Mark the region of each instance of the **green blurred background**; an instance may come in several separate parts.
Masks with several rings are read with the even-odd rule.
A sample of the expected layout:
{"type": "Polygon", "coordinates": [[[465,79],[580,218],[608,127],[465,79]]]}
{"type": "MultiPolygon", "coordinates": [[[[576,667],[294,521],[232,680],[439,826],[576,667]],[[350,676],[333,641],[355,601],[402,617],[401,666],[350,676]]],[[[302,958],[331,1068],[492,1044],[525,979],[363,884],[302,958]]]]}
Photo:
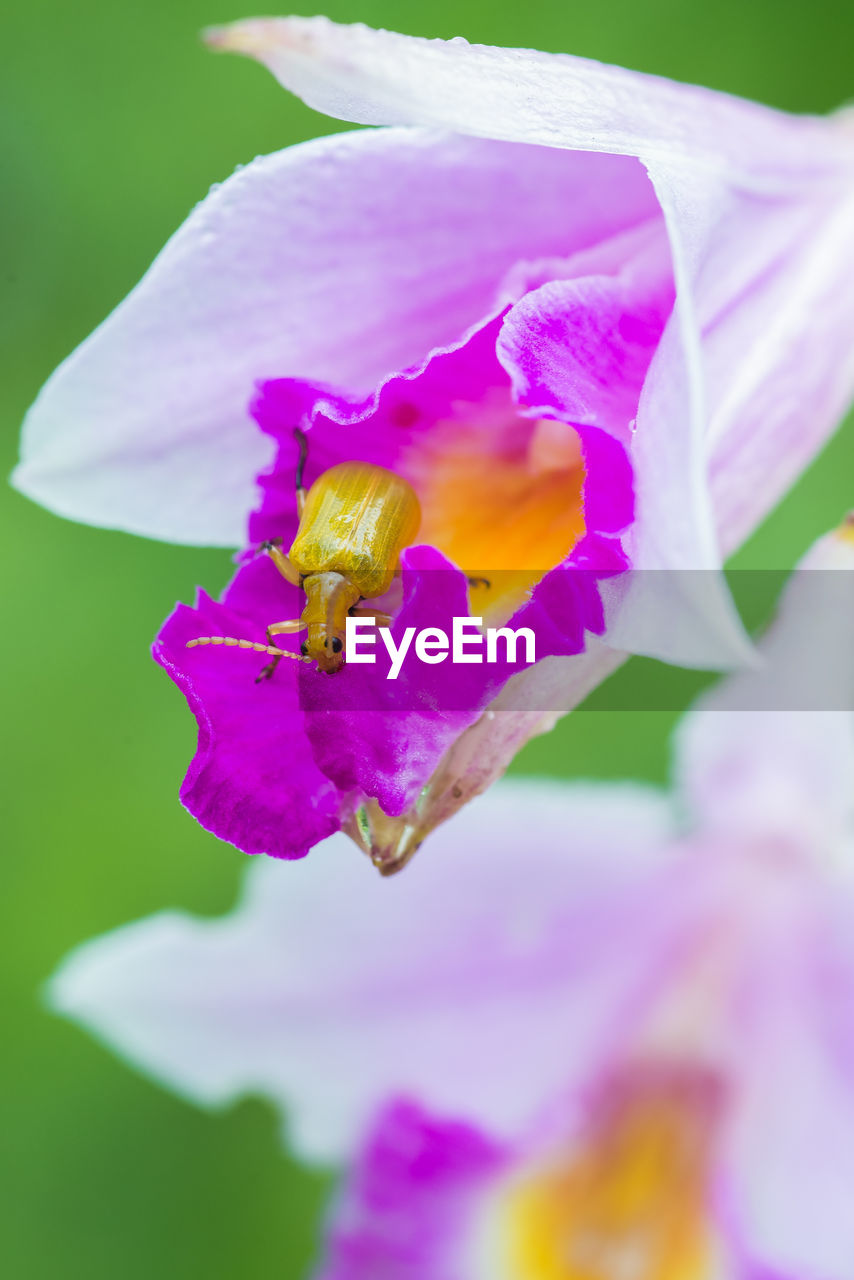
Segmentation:
{"type": "MultiPolygon", "coordinates": [[[[6,1027],[3,1139],[8,1182],[1,1198],[9,1275],[43,1280],[80,1275],[93,1279],[304,1276],[330,1178],[297,1168],[279,1149],[273,1116],[261,1102],[247,1102],[221,1115],[202,1114],[146,1082],[77,1030],[43,1011],[39,989],[64,953],[80,940],[168,905],[214,914],[231,906],[245,858],[199,829],[179,805],[176,790],[192,751],[195,730],[181,697],[147,657],[150,638],[177,598],[189,599],[196,582],[218,591],[230,572],[226,553],[166,546],[66,523],[7,490],[2,501],[5,621],[0,637],[4,694],[3,820],[7,889],[2,895],[6,1027]]],[[[197,41],[200,27],[252,14],[216,0],[29,0],[3,17],[3,244],[2,441],[4,470],[13,466],[19,420],[47,374],[126,293],[209,184],[256,155],[340,127],[286,96],[264,70],[242,59],[212,56],[197,41]]],[[[416,6],[395,0],[327,4],[329,16],[425,34],[570,51],[732,91],[793,110],[828,110],[854,93],[854,8],[841,0],[600,0],[594,5],[555,0],[448,0],[416,6]]],[[[586,710],[527,748],[514,767],[517,773],[665,778],[672,713],[586,710]]],[[[849,424],[737,561],[745,567],[786,567],[854,501],[854,432],[849,424]]],[[[628,704],[654,674],[666,706],[680,704],[697,685],[698,677],[634,662],[617,677],[628,704]]]]}

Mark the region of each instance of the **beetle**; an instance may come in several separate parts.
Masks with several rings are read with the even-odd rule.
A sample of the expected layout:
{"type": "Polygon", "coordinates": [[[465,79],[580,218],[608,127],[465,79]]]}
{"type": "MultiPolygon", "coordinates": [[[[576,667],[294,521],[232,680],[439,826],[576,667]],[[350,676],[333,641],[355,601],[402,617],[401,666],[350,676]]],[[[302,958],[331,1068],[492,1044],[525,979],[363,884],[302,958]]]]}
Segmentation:
{"type": "Polygon", "coordinates": [[[272,655],[272,661],[261,671],[256,682],[270,677],[283,656],[317,663],[319,670],[332,675],[344,666],[346,616],[373,616],[382,626],[391,623],[389,615],[360,606],[362,600],[378,598],[388,590],[399,569],[400,552],[410,545],[422,521],[418,498],[409,482],[385,468],[359,460],[337,464],[320,475],[307,493],[302,480],[309,446],[305,433],[296,427],[294,431],[300,450],[295,480],[299,529],[287,554],[277,541],[260,545],[286,580],[305,591],[306,603],[300,618],[268,624],[266,645],[233,637],[209,636],[187,641],[187,646],[221,644],[249,648],[272,655]],[[307,631],[299,656],[274,646],[274,636],[307,631]]]}

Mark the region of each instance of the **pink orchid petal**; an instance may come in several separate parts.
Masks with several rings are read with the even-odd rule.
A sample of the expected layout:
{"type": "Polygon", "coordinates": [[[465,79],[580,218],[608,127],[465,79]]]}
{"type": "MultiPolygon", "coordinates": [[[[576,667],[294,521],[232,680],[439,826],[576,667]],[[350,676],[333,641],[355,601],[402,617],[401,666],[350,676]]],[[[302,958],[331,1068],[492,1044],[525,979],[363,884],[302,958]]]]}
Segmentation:
{"type": "Polygon", "coordinates": [[[628,158],[562,152],[394,129],[328,137],[256,160],[214,189],[173,237],[135,290],[51,378],[28,415],[15,483],[21,490],[65,516],[184,542],[238,545],[245,541],[245,520],[256,502],[256,476],[268,463],[272,449],[250,422],[246,409],[256,380],[280,377],[310,378],[366,394],[387,375],[423,361],[431,350],[450,344],[495,306],[502,278],[519,260],[569,254],[655,215],[655,197],[641,166],[628,158]]]}
{"type": "Polygon", "coordinates": [[[848,334],[854,330],[854,256],[851,252],[851,185],[838,180],[804,192],[793,174],[780,173],[777,189],[727,187],[714,172],[696,173],[688,182],[682,167],[649,166],[670,229],[677,288],[677,308],[655,357],[642,395],[632,454],[638,497],[638,516],[626,546],[633,564],[641,570],[632,582],[615,588],[608,616],[610,642],[619,647],[692,666],[749,665],[752,657],[725,587],[714,570],[770,510],[836,426],[854,390],[854,360],[848,334]]]}
{"type": "Polygon", "coordinates": [[[574,424],[605,428],[626,444],[630,442],[644,380],[673,305],[674,295],[672,266],[663,223],[651,223],[636,253],[621,260],[613,273],[554,278],[537,288],[533,286],[513,307],[504,321],[498,345],[499,358],[510,373],[518,399],[533,411],[555,414],[574,424]]]}
{"type": "Polygon", "coordinates": [[[854,237],[854,171],[843,186],[846,175],[813,191],[785,182],[779,191],[732,189],[719,207],[719,232],[708,240],[693,262],[696,320],[699,325],[708,423],[709,482],[718,540],[724,556],[734,551],[776,503],[819,450],[849,407],[854,387],[854,237]]]}
{"type": "Polygon", "coordinates": [[[760,669],[731,676],[706,695],[681,723],[678,741],[679,776],[694,811],[711,830],[729,830],[743,839],[753,830],[768,832],[774,826],[782,839],[837,845],[854,826],[854,667],[851,642],[854,635],[854,542],[849,527],[822,537],[804,558],[785,588],[776,620],[762,641],[760,669]]]}
{"type": "MultiPolygon", "coordinates": [[[[845,1277],[854,1246],[849,1187],[854,1179],[854,881],[854,812],[825,821],[843,775],[854,776],[851,708],[831,714],[848,739],[839,761],[808,758],[818,738],[806,719],[805,755],[794,732],[771,741],[780,724],[767,709],[775,659],[790,669],[799,663],[815,578],[838,576],[849,611],[837,629],[839,672],[851,693],[851,592],[845,591],[854,553],[851,523],[816,545],[784,598],[780,621],[762,646],[766,669],[729,679],[694,712],[681,744],[692,835],[676,845],[667,805],[657,793],[634,788],[506,784],[437,833],[430,855],[390,884],[366,877],[340,839],[286,873],[274,863],[256,863],[243,907],[223,921],[194,921],[171,912],[87,944],[68,960],[52,983],[51,1001],[189,1097],[214,1104],[259,1089],[292,1112],[292,1140],[308,1156],[330,1159],[358,1149],[370,1118],[393,1097],[410,1096],[437,1115],[458,1116],[511,1144],[542,1132],[551,1143],[616,1066],[675,1061],[720,1075],[724,1101],[712,1174],[715,1212],[722,1208],[727,1245],[735,1242],[749,1277],[845,1277]],[[781,823],[755,764],[781,767],[787,750],[792,790],[803,771],[802,812],[812,805],[812,824],[781,823]],[[742,770],[753,798],[727,830],[716,824],[714,787],[704,790],[700,770],[724,770],[729,757],[731,787],[742,770]],[[756,704],[749,713],[735,709],[747,688],[756,704]]],[[[425,1205],[459,1238],[431,1172],[461,1173],[461,1205],[473,1187],[453,1153],[484,1154],[473,1131],[453,1130],[444,1166],[441,1126],[404,1108],[390,1149],[374,1144],[361,1192],[400,1154],[403,1131],[425,1137],[425,1205]]],[[[352,1198],[347,1222],[338,1221],[332,1259],[377,1257],[377,1220],[368,1215],[361,1235],[352,1198]]],[[[595,652],[542,663],[537,679],[554,667],[583,670],[595,652]]],[[[507,684],[500,700],[535,674],[525,673],[507,684]]],[[[827,723],[830,748],[843,743],[827,723]]]]}
{"type": "Polygon", "coordinates": [[[811,885],[817,909],[800,927],[789,924],[752,960],[741,1013],[752,1050],[741,1057],[737,1105],[723,1154],[732,1173],[734,1203],[752,1254],[784,1276],[846,1277],[854,1254],[854,1217],[850,1210],[850,1189],[854,1180],[854,1093],[851,1086],[854,1055],[854,902],[850,884],[811,885]]]}
{"type": "Polygon", "coordinates": [[[630,924],[661,942],[670,933],[647,903],[640,912],[633,886],[659,864],[670,814],[657,794],[634,787],[573,788],[519,782],[503,784],[434,834],[430,854],[389,882],[369,873],[344,837],[335,837],[308,859],[285,869],[271,860],[252,866],[245,902],[233,916],[206,922],[169,912],[84,945],[65,964],[51,985],[51,1004],[84,1023],[145,1069],[187,1096],[212,1105],[261,1090],[289,1111],[291,1140],[310,1159],[331,1159],[353,1149],[375,1109],[393,1094],[409,1094],[447,1115],[464,1114],[500,1134],[513,1133],[566,1084],[568,1063],[580,1072],[627,1030],[649,976],[637,970],[634,947],[612,945],[630,924]],[[599,916],[602,902],[609,902],[607,929],[599,916]]]}
{"type": "Polygon", "coordinates": [[[709,567],[733,551],[769,510],[834,429],[854,391],[854,361],[847,336],[854,326],[854,259],[851,236],[854,169],[808,186],[794,164],[769,181],[730,185],[716,172],[655,164],[648,166],[669,227],[677,290],[676,326],[681,338],[681,353],[675,347],[676,332],[668,334],[653,364],[641,406],[634,459],[638,475],[658,474],[643,505],[637,539],[650,545],[632,558],[643,567],[709,567]],[[691,541],[691,560],[675,549],[691,541]]]}

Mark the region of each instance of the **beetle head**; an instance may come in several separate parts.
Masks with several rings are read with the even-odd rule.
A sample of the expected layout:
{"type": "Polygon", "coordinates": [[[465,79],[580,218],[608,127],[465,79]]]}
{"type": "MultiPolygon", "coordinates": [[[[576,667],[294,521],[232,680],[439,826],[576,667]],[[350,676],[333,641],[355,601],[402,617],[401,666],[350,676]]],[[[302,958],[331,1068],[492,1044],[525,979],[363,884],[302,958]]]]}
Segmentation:
{"type": "Polygon", "coordinates": [[[301,647],[301,653],[317,663],[319,670],[329,674],[334,674],[342,668],[345,661],[344,636],[331,629],[324,623],[310,624],[307,629],[307,637],[301,647]]]}
{"type": "Polygon", "coordinates": [[[302,583],[307,602],[301,619],[307,630],[307,636],[302,648],[303,655],[316,662],[320,670],[328,674],[336,673],[343,667],[345,660],[344,642],[348,610],[359,600],[359,590],[340,573],[328,571],[306,575],[302,583]]]}

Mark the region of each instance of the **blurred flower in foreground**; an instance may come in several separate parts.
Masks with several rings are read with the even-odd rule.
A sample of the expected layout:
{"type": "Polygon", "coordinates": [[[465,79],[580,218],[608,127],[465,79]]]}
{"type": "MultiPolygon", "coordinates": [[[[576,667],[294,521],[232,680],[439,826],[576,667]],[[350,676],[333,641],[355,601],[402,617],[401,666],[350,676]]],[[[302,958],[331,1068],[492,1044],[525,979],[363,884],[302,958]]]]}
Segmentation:
{"type": "Polygon", "coordinates": [[[371,1280],[380,1275],[426,1280],[559,1280],[693,1280],[778,1274],[848,1280],[854,1246],[854,840],[854,527],[818,542],[787,589],[778,621],[762,645],[763,670],[729,678],[685,718],[677,742],[677,809],[652,788],[508,782],[455,817],[406,877],[388,884],[363,877],[335,837],[308,863],[284,875],[273,862],[253,866],[244,903],[229,919],[201,921],[168,912],[87,944],[68,960],[51,983],[50,1001],[189,1098],[214,1105],[248,1092],[265,1092],[288,1110],[290,1140],[306,1158],[353,1161],[331,1224],[324,1280],[371,1280]],[[780,709],[829,704],[839,710],[780,709]]]}
{"type": "Polygon", "coordinates": [[[223,601],[178,607],[154,652],[186,694],[200,723],[199,746],[181,797],[203,824],[245,850],[295,858],[342,825],[388,870],[400,864],[428,831],[498,776],[526,738],[549,727],[631,650],[690,665],[729,666],[744,659],[746,644],[718,569],[823,444],[848,402],[854,383],[854,156],[848,117],[796,118],[724,95],[574,58],[405,37],[316,19],[248,20],[209,34],[213,46],[251,53],[319,110],[368,124],[407,126],[342,134],[256,160],[212,192],[190,216],[131,295],[52,377],[29,414],[16,482],[22,490],[67,516],[178,541],[238,545],[295,534],[293,426],[310,432],[309,478],[343,458],[376,461],[410,479],[422,505],[421,549],[404,555],[404,567],[440,570],[444,599],[416,588],[396,621],[437,625],[436,612],[536,618],[545,661],[511,679],[437,667],[392,685],[351,667],[328,680],[286,662],[267,686],[253,688],[258,655],[185,647],[187,640],[213,632],[262,642],[266,625],[298,614],[297,595],[266,562],[244,564],[223,601]],[[463,571],[502,576],[469,602],[463,571]],[[606,647],[584,642],[605,626],[606,647]],[[620,573],[624,569],[709,572],[620,573]]]}

